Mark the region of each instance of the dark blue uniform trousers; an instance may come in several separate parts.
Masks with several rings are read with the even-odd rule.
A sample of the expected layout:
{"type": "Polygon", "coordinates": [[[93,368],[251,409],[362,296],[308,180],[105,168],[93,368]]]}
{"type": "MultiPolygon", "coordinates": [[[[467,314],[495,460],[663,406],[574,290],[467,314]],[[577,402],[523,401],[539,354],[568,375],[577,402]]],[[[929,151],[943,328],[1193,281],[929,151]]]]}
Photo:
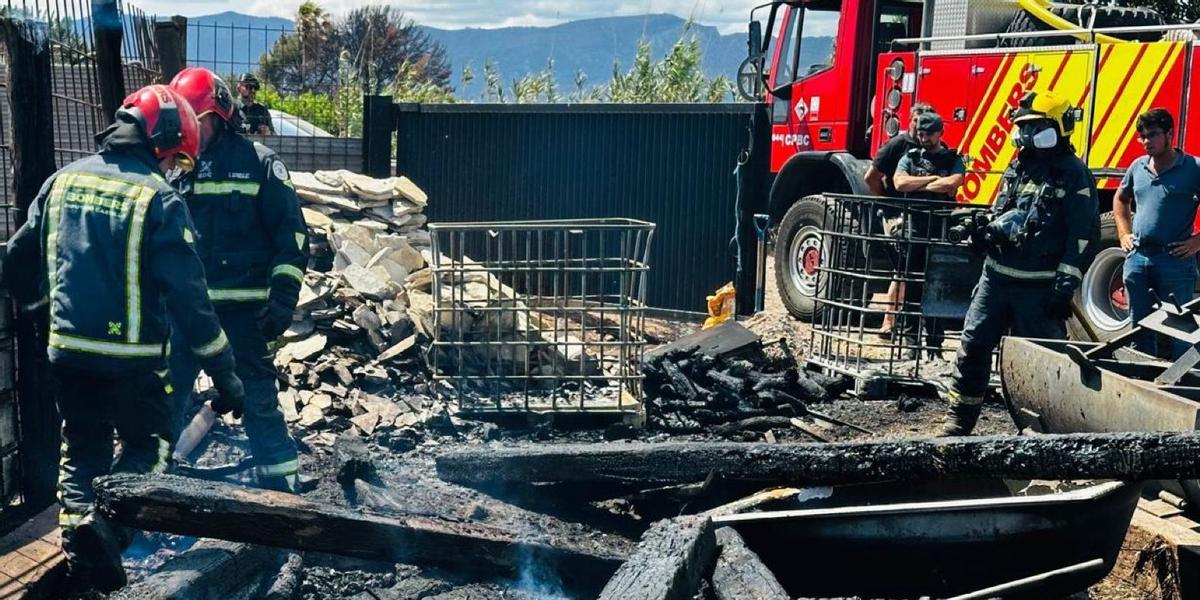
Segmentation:
{"type": "Polygon", "coordinates": [[[988,387],[992,366],[992,354],[1003,336],[1011,330],[1011,334],[1020,337],[1056,339],[1066,339],[1065,322],[1048,316],[1047,311],[1053,291],[1054,280],[1021,281],[992,273],[985,269],[973,293],[972,300],[966,316],[960,345],[957,354],[951,391],[963,397],[982,398],[988,387]]]}
{"type": "MultiPolygon", "coordinates": [[[[262,487],[284,491],[295,491],[298,469],[296,446],[290,435],[278,403],[277,373],[273,362],[275,350],[273,340],[269,345],[257,325],[257,311],[262,307],[258,302],[228,305],[216,305],[216,313],[233,349],[236,360],[236,372],[243,382],[246,394],[243,421],[250,443],[259,483],[262,487]]],[[[199,368],[193,356],[180,336],[174,335],[172,341],[170,367],[173,384],[174,430],[176,437],[185,425],[194,384],[199,368]]]]}
{"type": "MultiPolygon", "coordinates": [[[[63,531],[65,551],[75,559],[87,562],[95,558],[75,551],[72,540],[75,527],[91,512],[94,495],[92,479],[110,473],[162,473],[167,468],[173,441],[168,400],[169,377],[165,368],[101,374],[51,364],[49,372],[50,388],[63,420],[61,454],[58,485],[58,498],[61,504],[59,523],[63,531]],[[121,442],[120,456],[114,464],[113,431],[121,442]]],[[[131,532],[121,529],[119,544],[124,548],[131,539],[131,532]]]]}

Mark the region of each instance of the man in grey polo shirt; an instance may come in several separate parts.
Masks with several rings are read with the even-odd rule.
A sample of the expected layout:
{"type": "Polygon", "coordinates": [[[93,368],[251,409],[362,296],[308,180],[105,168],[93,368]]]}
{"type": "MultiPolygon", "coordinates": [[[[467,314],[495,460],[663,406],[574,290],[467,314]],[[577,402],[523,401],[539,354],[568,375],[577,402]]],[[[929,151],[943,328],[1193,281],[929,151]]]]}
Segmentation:
{"type": "MultiPolygon", "coordinates": [[[[1137,123],[1138,136],[1148,153],[1130,166],[1114,199],[1114,215],[1121,246],[1128,254],[1124,269],[1124,280],[1132,318],[1135,324],[1154,311],[1151,289],[1164,301],[1172,293],[1181,304],[1192,298],[1197,274],[1196,255],[1200,250],[1200,236],[1192,235],[1200,189],[1200,161],[1173,147],[1174,119],[1166,109],[1154,108],[1139,116],[1137,123]]],[[[1134,341],[1134,348],[1153,355],[1158,353],[1154,332],[1143,332],[1134,341]]],[[[1176,341],[1172,349],[1172,357],[1179,357],[1189,346],[1176,341]]]]}

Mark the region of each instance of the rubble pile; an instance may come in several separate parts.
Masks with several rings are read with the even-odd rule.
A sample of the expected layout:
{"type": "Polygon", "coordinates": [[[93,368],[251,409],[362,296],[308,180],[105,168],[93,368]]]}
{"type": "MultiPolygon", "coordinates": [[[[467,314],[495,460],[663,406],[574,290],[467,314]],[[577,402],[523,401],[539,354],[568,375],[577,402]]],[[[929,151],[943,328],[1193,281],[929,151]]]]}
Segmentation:
{"type": "Polygon", "coordinates": [[[454,381],[468,392],[485,393],[491,382],[474,374],[589,375],[600,373],[599,361],[584,352],[584,342],[568,331],[565,325],[527,306],[516,291],[467,257],[462,257],[455,270],[443,274],[443,306],[456,308],[434,315],[432,241],[423,212],[429,197],[407,177],[373,178],[343,170],[293,173],[292,178],[309,232],[312,259],[302,287],[293,324],[283,336],[275,359],[284,385],[278,397],[287,421],[313,432],[304,440],[330,446],[338,434],[349,429],[370,437],[378,431],[409,433],[413,427],[453,428],[448,407],[433,395],[432,366],[444,373],[465,375],[454,381]],[[438,328],[455,330],[455,336],[444,336],[464,345],[441,350],[437,361],[428,350],[438,328]]]}
{"type": "Polygon", "coordinates": [[[793,417],[806,415],[808,403],[828,401],[843,394],[851,385],[849,378],[831,377],[797,368],[794,362],[768,359],[760,350],[713,356],[692,345],[648,356],[643,366],[647,423],[649,427],[672,433],[697,433],[722,425],[755,417],[776,416],[793,417]]]}
{"type": "Polygon", "coordinates": [[[376,179],[341,170],[291,174],[309,231],[313,257],[302,287],[293,324],[283,336],[275,359],[284,385],[278,397],[287,421],[313,431],[305,441],[330,446],[338,433],[351,429],[368,437],[378,430],[401,430],[448,419],[447,409],[430,398],[430,376],[418,348],[421,335],[427,332],[416,325],[428,318],[422,304],[432,304],[406,290],[406,281],[428,279],[431,243],[423,211],[429,201],[426,194],[406,177],[376,179]]]}

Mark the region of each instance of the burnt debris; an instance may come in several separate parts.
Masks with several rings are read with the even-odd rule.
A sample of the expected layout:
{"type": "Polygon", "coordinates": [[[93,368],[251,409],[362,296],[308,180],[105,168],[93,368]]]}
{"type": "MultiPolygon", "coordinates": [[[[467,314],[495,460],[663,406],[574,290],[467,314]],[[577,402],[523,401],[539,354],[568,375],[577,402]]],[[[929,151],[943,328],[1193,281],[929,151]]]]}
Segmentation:
{"type": "Polygon", "coordinates": [[[647,354],[643,364],[644,384],[648,427],[670,433],[695,433],[712,430],[725,436],[745,429],[787,427],[786,418],[808,415],[808,404],[825,402],[846,392],[853,384],[848,378],[828,376],[798,368],[788,353],[779,358],[768,357],[759,338],[735,322],[728,322],[647,354]],[[783,417],[785,421],[744,421],[756,417],[783,417]]]}

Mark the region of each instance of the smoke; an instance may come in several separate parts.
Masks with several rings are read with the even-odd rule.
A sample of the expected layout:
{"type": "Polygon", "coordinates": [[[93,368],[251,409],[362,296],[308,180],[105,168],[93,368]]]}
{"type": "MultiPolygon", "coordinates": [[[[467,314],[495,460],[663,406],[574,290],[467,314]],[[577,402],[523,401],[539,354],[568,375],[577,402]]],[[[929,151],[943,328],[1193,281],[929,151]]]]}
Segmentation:
{"type": "Polygon", "coordinates": [[[564,592],[561,580],[555,572],[537,558],[529,545],[522,544],[518,552],[518,577],[514,586],[518,590],[544,600],[570,600],[570,596],[564,592]]]}

